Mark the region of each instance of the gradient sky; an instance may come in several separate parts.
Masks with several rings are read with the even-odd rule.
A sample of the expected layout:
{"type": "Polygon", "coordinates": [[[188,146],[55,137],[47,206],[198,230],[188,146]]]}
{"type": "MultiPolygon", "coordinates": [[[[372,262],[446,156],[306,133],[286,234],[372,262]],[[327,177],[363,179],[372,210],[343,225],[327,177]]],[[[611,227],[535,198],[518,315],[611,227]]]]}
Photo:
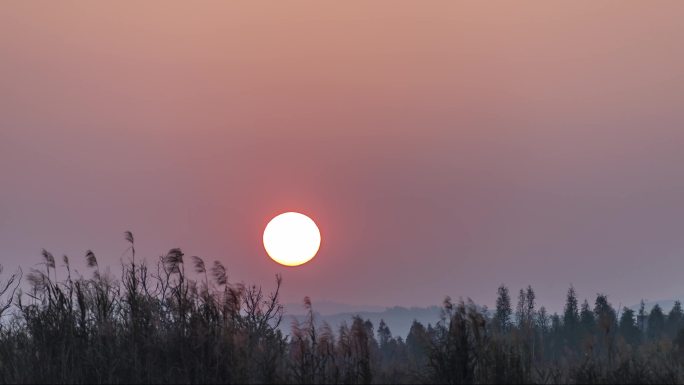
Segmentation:
{"type": "Polygon", "coordinates": [[[445,295],[466,296],[492,306],[500,282],[515,290],[529,283],[538,290],[538,300],[558,310],[571,282],[583,298],[605,291],[614,305],[684,296],[684,45],[684,2],[321,2],[5,2],[0,3],[0,261],[9,268],[37,264],[41,247],[78,260],[89,247],[116,272],[125,245],[122,232],[133,230],[140,254],[152,260],[172,247],[227,264],[231,279],[271,286],[275,273],[283,273],[285,302],[300,301],[303,296],[356,304],[397,305],[438,305],[445,295]],[[324,240],[318,257],[301,268],[283,268],[266,257],[261,244],[261,231],[272,216],[285,211],[301,211],[318,221],[324,240]]]}

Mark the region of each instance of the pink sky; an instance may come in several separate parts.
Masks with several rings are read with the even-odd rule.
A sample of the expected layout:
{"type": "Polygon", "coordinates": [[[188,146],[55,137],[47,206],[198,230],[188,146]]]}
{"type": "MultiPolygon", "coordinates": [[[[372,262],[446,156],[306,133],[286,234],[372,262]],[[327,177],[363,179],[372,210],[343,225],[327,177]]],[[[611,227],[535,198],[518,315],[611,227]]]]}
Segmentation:
{"type": "Polygon", "coordinates": [[[303,296],[357,304],[398,305],[439,304],[444,295],[466,296],[491,305],[500,282],[514,289],[532,283],[541,303],[559,304],[571,282],[583,297],[606,291],[615,304],[635,304],[639,299],[684,298],[684,108],[684,23],[684,2],[461,2],[285,3],[161,2],[1,2],[0,6],[0,262],[9,267],[38,263],[40,248],[79,259],[89,247],[115,268],[125,247],[122,231],[134,231],[140,252],[151,259],[176,246],[191,254],[224,261],[233,280],[271,285],[275,273],[283,273],[285,301],[299,301],[303,296]],[[321,252],[311,263],[296,269],[283,268],[267,258],[260,243],[262,229],[271,217],[283,211],[302,211],[317,221],[324,237],[321,252]]]}

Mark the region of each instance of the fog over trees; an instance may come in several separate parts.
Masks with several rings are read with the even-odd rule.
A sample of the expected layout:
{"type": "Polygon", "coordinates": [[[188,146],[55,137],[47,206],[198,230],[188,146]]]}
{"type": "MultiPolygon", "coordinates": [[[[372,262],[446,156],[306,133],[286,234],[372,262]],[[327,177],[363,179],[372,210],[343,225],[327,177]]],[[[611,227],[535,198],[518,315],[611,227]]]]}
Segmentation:
{"type": "Polygon", "coordinates": [[[684,383],[684,312],[678,300],[668,313],[657,305],[647,312],[643,303],[638,312],[628,308],[616,309],[604,293],[590,299],[578,299],[574,287],[569,287],[562,314],[550,314],[538,301],[531,285],[516,292],[503,285],[492,291],[497,303],[491,311],[468,300],[443,299],[440,319],[432,325],[414,321],[407,335],[395,335],[383,320],[375,324],[356,315],[337,328],[316,320],[315,305],[307,296],[302,302],[307,316],[294,320],[287,334],[283,332],[284,308],[280,302],[281,278],[277,275],[271,288],[235,283],[228,279],[228,268],[217,261],[211,262],[174,248],[151,263],[136,256],[134,236],[127,231],[128,250],[117,274],[99,265],[97,256],[89,250],[83,258],[90,271],[82,275],[72,271],[69,257],[58,258],[44,250],[39,268],[0,275],[0,383],[13,383],[367,383],[684,383]]]}

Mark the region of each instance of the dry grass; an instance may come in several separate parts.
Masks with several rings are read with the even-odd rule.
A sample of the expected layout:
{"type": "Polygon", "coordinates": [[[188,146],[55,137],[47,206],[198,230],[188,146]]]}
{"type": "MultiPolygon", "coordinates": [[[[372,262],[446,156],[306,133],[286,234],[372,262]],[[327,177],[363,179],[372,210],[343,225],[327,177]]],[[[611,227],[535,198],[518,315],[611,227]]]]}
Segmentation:
{"type": "MultiPolygon", "coordinates": [[[[303,302],[309,318],[292,326],[290,335],[284,337],[279,328],[284,312],[279,300],[281,278],[277,275],[273,291],[265,292],[261,287],[230,283],[227,270],[218,260],[210,264],[194,255],[186,272],[184,253],[175,247],[151,265],[136,260],[134,235],[126,231],[129,257],[122,265],[119,277],[100,269],[96,255],[90,249],[84,256],[91,277],[72,276],[69,257],[62,257],[63,265],[57,266],[54,255],[43,249],[41,268],[32,270],[25,279],[31,289],[24,293],[19,290],[22,272],[10,276],[0,283],[0,383],[424,383],[684,383],[684,334],[681,314],[671,315],[663,333],[649,333],[629,324],[633,317],[618,317],[604,296],[597,297],[595,309],[584,317],[595,317],[594,327],[582,330],[582,324],[572,320],[574,310],[565,315],[569,322],[535,309],[532,288],[522,292],[516,323],[510,323],[509,299],[497,301],[502,319],[489,320],[488,313],[470,301],[444,301],[442,320],[434,325],[414,324],[407,338],[394,337],[383,322],[376,331],[371,323],[356,316],[338,330],[317,322],[313,306],[308,296],[303,302]]],[[[508,289],[500,288],[499,294],[507,297],[508,289]]]]}

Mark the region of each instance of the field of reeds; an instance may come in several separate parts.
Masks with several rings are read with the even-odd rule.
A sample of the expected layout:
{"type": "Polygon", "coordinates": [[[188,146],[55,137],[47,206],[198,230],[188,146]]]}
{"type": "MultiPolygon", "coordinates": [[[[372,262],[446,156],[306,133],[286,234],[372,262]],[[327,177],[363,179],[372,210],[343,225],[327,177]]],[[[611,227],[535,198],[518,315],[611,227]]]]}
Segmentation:
{"type": "Polygon", "coordinates": [[[649,310],[614,309],[605,295],[598,295],[592,303],[579,304],[573,288],[569,289],[563,314],[548,314],[544,307],[537,307],[532,287],[520,291],[515,305],[507,288],[499,286],[496,307],[491,312],[468,301],[444,300],[441,320],[432,326],[415,322],[407,336],[395,336],[383,321],[378,326],[356,316],[336,330],[315,321],[314,304],[306,297],[303,302],[309,317],[292,325],[289,333],[280,332],[285,310],[279,300],[281,277],[276,277],[270,289],[230,282],[223,264],[187,256],[177,248],[150,263],[136,256],[134,236],[127,231],[128,251],[117,275],[100,266],[96,255],[89,251],[83,257],[90,270],[85,277],[72,271],[68,256],[58,260],[45,250],[39,268],[0,276],[0,383],[452,383],[684,383],[684,312],[678,302],[667,315],[657,306],[649,310]]]}

